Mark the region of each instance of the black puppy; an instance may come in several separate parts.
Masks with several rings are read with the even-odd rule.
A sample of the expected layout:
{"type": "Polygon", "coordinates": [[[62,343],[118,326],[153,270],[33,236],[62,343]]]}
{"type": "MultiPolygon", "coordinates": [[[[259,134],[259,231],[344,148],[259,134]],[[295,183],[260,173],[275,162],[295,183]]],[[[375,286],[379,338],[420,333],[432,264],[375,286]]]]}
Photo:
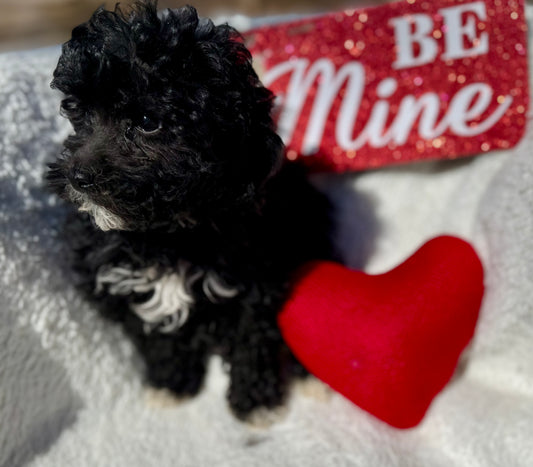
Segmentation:
{"type": "Polygon", "coordinates": [[[233,411],[242,418],[256,407],[273,407],[282,402],[286,383],[292,375],[304,373],[282,340],[276,319],[297,269],[310,260],[330,257],[328,202],[309,184],[299,166],[282,164],[283,145],[275,131],[271,116],[273,96],[260,82],[251,65],[251,57],[237,33],[228,25],[216,26],[209,20],[200,19],[192,6],[158,13],[155,1],[136,2],[128,12],[97,10],[88,22],[73,29],[72,38],[64,45],[51,85],[65,94],[61,109],[75,128],[58,160],[49,167],[48,180],[55,192],[79,208],[69,225],[69,235],[77,255],[76,268],[82,274],[87,291],[96,298],[103,313],[122,322],[145,358],[149,382],[181,394],[195,394],[201,387],[209,354],[219,353],[228,364],[231,381],[228,396],[233,411]]]}

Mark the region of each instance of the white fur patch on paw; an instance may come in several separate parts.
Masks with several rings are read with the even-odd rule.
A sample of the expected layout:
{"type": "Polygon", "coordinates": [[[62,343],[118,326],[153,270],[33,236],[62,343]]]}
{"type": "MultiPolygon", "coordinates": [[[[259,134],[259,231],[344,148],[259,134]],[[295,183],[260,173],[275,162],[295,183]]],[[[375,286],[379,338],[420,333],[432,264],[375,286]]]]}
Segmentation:
{"type": "Polygon", "coordinates": [[[269,409],[262,407],[255,409],[246,417],[245,422],[250,428],[259,429],[265,429],[269,428],[273,425],[282,421],[286,418],[289,412],[288,406],[281,405],[271,409],[269,409]]]}
{"type": "Polygon", "coordinates": [[[178,397],[170,391],[166,389],[158,389],[149,387],[145,390],[144,397],[147,405],[152,408],[163,409],[167,408],[174,407],[189,399],[189,397],[178,397]]]}
{"type": "Polygon", "coordinates": [[[333,393],[333,390],[326,384],[317,378],[312,376],[309,376],[302,380],[298,380],[292,384],[292,388],[295,395],[299,395],[316,400],[322,402],[326,402],[330,400],[333,393]]]}

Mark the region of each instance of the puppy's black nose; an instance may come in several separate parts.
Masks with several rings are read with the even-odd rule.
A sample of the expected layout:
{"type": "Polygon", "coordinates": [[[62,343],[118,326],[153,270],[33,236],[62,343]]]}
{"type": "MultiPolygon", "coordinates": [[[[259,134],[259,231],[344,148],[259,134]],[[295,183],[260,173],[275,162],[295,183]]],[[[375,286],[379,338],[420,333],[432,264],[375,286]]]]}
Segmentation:
{"type": "Polygon", "coordinates": [[[82,191],[86,191],[94,185],[94,179],[93,175],[89,173],[78,168],[75,168],[70,171],[68,178],[73,187],[77,190],[82,191]]]}

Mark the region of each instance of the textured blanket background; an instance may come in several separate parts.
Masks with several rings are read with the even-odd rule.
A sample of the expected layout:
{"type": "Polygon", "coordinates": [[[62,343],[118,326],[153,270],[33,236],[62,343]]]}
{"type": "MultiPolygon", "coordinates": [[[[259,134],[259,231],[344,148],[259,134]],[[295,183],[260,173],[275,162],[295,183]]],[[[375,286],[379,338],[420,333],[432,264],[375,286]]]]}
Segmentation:
{"type": "Polygon", "coordinates": [[[358,175],[321,177],[317,182],[331,196],[340,211],[338,241],[349,265],[375,273],[395,266],[432,235],[455,233],[471,241],[483,258],[486,270],[486,294],[476,335],[466,364],[453,382],[438,396],[420,427],[405,431],[391,429],[335,393],[320,397],[300,389],[291,398],[286,416],[267,429],[240,424],[227,411],[224,398],[226,378],[217,359],[213,360],[206,388],[199,397],[178,403],[142,386],[140,360],[118,328],[103,322],[77,294],[72,286],[62,242],[56,237],[64,215],[63,207],[41,188],[44,165],[56,155],[70,127],[57,114],[59,97],[47,87],[60,50],[56,48],[0,57],[0,466],[192,466],[314,466],[505,467],[533,466],[533,128],[516,149],[466,160],[420,164],[374,171],[358,175]]]}

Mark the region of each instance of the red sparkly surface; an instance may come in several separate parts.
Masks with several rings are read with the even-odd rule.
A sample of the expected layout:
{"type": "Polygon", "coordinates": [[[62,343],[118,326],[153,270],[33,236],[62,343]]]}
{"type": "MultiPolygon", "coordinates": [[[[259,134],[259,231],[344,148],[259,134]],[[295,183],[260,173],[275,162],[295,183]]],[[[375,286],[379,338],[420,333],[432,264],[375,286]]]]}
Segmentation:
{"type": "MultiPolygon", "coordinates": [[[[286,143],[288,160],[302,159],[315,171],[332,171],[359,170],[424,159],[454,158],[512,147],[520,140],[524,132],[528,105],[528,82],[526,26],[523,0],[450,1],[407,0],[378,7],[345,11],[253,30],[246,35],[246,40],[266,85],[278,96],[278,115],[282,116],[290,102],[290,86],[296,72],[295,63],[304,64],[299,85],[292,92],[305,91],[305,100],[293,119],[294,129],[284,133],[280,117],[278,122],[286,143]],[[415,66],[395,67],[399,51],[392,18],[413,18],[421,13],[432,20],[432,28],[427,34],[434,40],[438,52],[431,62],[415,66]],[[446,58],[447,25],[442,13],[443,8],[482,3],[486,15],[484,19],[474,12],[466,11],[461,17],[462,27],[471,26],[471,35],[461,32],[460,36],[465,50],[475,48],[483,36],[488,36],[488,49],[485,53],[454,59],[446,58]],[[420,130],[424,125],[436,128],[444,120],[457,94],[481,82],[491,93],[489,102],[483,108],[480,95],[475,94],[465,112],[471,112],[465,122],[467,129],[484,128],[484,123],[492,116],[500,115],[489,128],[476,135],[465,135],[444,124],[444,131],[429,135],[420,130]],[[403,138],[384,138],[388,131],[401,120],[400,110],[406,97],[415,103],[429,94],[438,102],[438,114],[428,124],[429,112],[420,111],[417,118],[408,127],[403,138]],[[338,138],[339,117],[343,110],[353,117],[343,140],[353,142],[359,137],[364,144],[346,144],[338,138]],[[354,65],[360,67],[359,83],[352,77],[356,91],[349,93],[349,78],[340,83],[341,69],[354,65]],[[331,101],[322,106],[323,126],[312,126],[313,115],[318,115],[318,97],[327,95],[326,87],[332,92],[331,101]],[[326,58],[333,74],[316,73],[313,79],[309,77],[311,68],[326,58]],[[375,118],[378,111],[385,112],[381,124],[368,129],[368,122],[375,118]],[[274,76],[271,71],[285,64],[288,71],[274,76]],[[478,104],[483,109],[477,115],[473,110],[478,104]],[[305,143],[306,138],[313,140],[313,130],[316,144],[305,143]],[[306,75],[311,80],[307,89],[304,85],[306,75]]],[[[420,46],[413,41],[413,51],[420,54],[420,46]]]]}

